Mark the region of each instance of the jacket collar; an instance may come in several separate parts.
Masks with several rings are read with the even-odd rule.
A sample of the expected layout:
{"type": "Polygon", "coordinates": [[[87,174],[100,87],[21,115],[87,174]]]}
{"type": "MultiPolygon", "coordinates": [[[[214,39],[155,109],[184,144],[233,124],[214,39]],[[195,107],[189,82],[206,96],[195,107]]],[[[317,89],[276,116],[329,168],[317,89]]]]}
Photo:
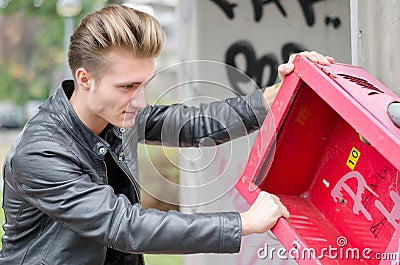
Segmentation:
{"type": "MultiPolygon", "coordinates": [[[[58,87],[52,99],[53,103],[57,112],[56,116],[57,115],[60,119],[64,126],[76,140],[84,146],[90,151],[94,153],[99,157],[103,158],[110,148],[110,144],[98,135],[91,131],[79,118],[69,101],[69,100],[73,93],[74,89],[74,80],[66,80],[62,82],[60,87],[58,87]]],[[[110,131],[119,138],[121,137],[119,130],[110,125],[105,129],[110,131]]]]}

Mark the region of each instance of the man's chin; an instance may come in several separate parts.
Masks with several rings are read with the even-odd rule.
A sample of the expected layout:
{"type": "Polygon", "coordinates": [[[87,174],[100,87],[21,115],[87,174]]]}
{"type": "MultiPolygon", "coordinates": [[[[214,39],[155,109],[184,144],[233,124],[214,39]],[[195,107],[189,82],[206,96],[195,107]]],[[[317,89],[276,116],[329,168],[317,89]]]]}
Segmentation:
{"type": "Polygon", "coordinates": [[[128,128],[132,127],[135,123],[135,119],[127,121],[125,121],[121,124],[119,124],[121,125],[116,127],[123,128],[128,128]]]}
{"type": "Polygon", "coordinates": [[[125,128],[125,129],[133,127],[135,123],[135,119],[124,119],[123,121],[111,122],[109,123],[115,126],[119,128],[125,128]]]}
{"type": "Polygon", "coordinates": [[[135,123],[136,118],[137,114],[138,113],[125,113],[122,123],[117,127],[124,128],[128,128],[132,127],[135,123]]]}

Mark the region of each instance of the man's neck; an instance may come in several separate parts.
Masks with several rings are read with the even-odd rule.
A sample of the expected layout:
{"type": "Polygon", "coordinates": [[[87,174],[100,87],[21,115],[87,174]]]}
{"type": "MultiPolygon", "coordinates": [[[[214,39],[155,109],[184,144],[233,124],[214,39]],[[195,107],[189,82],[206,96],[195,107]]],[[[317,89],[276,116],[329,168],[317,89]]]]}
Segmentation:
{"type": "Polygon", "coordinates": [[[79,97],[78,94],[75,89],[70,99],[70,103],[77,115],[84,125],[88,127],[93,132],[98,135],[104,130],[107,125],[107,122],[103,121],[102,119],[91,113],[89,109],[87,108],[87,104],[83,98],[84,97],[79,97]]]}

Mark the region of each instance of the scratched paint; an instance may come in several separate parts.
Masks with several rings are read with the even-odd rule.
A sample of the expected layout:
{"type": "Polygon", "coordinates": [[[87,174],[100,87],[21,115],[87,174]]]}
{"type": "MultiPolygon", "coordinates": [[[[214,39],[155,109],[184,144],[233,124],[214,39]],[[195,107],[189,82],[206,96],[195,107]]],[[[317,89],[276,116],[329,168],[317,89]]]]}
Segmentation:
{"type": "Polygon", "coordinates": [[[400,237],[398,240],[398,248],[396,257],[393,261],[392,259],[391,265],[400,265],[400,237]]]}
{"type": "Polygon", "coordinates": [[[332,188],[331,195],[335,202],[340,201],[343,197],[342,189],[348,193],[348,194],[354,202],[353,209],[353,213],[358,215],[361,211],[368,220],[372,221],[371,215],[362,204],[362,196],[365,190],[367,190],[373,194],[374,196],[379,197],[368,185],[361,173],[357,171],[351,171],[343,176],[337,183],[333,189],[332,188]],[[355,179],[358,183],[357,190],[353,191],[351,187],[345,183],[350,179],[355,179]]]}
{"type": "Polygon", "coordinates": [[[389,212],[380,201],[376,200],[375,205],[378,209],[386,218],[389,223],[390,223],[396,230],[399,225],[396,220],[400,220],[400,197],[396,192],[392,191],[390,191],[390,198],[394,201],[394,205],[391,211],[389,212]]]}
{"type": "Polygon", "coordinates": [[[361,173],[357,171],[351,171],[343,176],[337,183],[330,193],[335,202],[343,200],[343,192],[341,191],[346,191],[347,193],[354,202],[353,207],[353,213],[359,215],[361,211],[367,220],[372,221],[372,216],[364,206],[362,197],[366,189],[377,198],[374,203],[375,207],[379,210],[389,223],[396,229],[398,228],[400,219],[400,195],[393,190],[391,190],[389,194],[391,199],[394,203],[393,207],[390,211],[386,209],[384,205],[379,201],[379,197],[367,183],[365,179],[361,173]],[[355,192],[346,182],[351,179],[357,180],[357,188],[355,192]]]}

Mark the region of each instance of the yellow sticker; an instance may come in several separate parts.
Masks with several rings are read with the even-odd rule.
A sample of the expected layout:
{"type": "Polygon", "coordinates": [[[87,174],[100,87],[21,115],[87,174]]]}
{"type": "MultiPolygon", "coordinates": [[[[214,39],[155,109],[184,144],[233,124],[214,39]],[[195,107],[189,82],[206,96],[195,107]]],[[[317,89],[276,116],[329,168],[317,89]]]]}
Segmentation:
{"type": "Polygon", "coordinates": [[[301,125],[305,125],[306,122],[310,114],[310,110],[307,106],[303,105],[300,108],[296,118],[296,122],[300,124],[301,125]]]}
{"type": "Polygon", "coordinates": [[[351,151],[347,161],[346,164],[351,170],[355,170],[354,169],[361,154],[354,146],[351,151]]]}

